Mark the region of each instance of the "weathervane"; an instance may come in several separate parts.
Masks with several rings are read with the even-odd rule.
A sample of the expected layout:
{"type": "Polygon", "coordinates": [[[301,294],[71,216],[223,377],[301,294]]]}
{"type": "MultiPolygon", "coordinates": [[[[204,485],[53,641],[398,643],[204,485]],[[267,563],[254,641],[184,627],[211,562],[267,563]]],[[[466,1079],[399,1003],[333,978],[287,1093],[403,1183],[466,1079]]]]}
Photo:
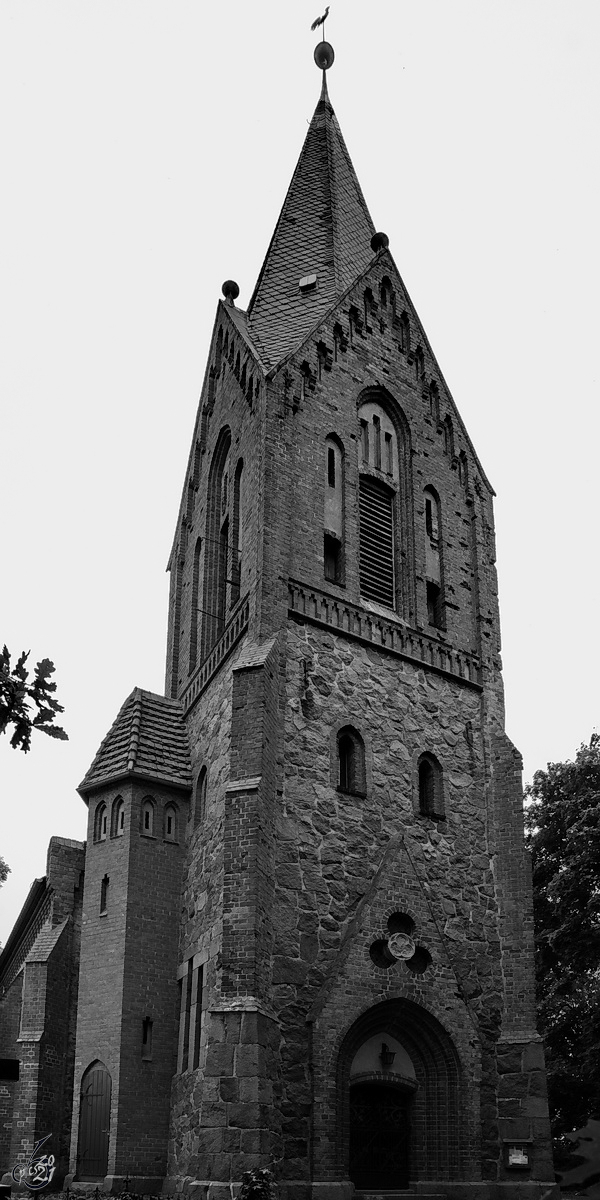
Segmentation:
{"type": "Polygon", "coordinates": [[[332,46],[325,39],[324,32],[325,24],[329,11],[329,6],[328,4],[323,15],[315,19],[311,26],[311,31],[315,31],[319,26],[323,26],[321,42],[315,47],[314,58],[317,66],[325,71],[331,66],[334,60],[334,52],[332,46]]]}
{"type": "Polygon", "coordinates": [[[323,25],[323,40],[325,40],[324,35],[324,27],[329,11],[329,7],[328,5],[323,15],[319,17],[312,23],[311,27],[311,31],[315,31],[319,26],[323,25]]]}

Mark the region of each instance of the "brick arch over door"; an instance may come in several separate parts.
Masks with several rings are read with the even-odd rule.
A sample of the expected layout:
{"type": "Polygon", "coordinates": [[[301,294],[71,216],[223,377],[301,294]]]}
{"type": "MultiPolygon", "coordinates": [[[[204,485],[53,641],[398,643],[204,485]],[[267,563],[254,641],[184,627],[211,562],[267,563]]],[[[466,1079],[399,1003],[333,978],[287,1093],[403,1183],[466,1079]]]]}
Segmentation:
{"type": "Polygon", "coordinates": [[[396,1038],[406,1049],[414,1065],[417,1083],[411,1122],[411,1184],[419,1179],[451,1180],[463,1177],[468,1134],[464,1125],[468,1105],[458,1057],[451,1038],[436,1018],[412,1001],[400,998],[383,1002],[366,1011],[351,1027],[344,1038],[339,1051],[337,1071],[337,1132],[338,1168],[344,1178],[348,1177],[350,1126],[350,1068],[355,1055],[365,1041],[379,1033],[396,1038]]]}

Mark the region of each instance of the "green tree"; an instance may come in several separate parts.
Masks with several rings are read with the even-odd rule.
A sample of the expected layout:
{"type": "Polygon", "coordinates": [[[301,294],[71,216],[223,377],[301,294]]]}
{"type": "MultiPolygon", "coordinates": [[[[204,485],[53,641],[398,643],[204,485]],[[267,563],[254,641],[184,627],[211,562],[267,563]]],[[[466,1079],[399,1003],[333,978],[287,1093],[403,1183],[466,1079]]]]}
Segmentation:
{"type": "Polygon", "coordinates": [[[5,861],[1,855],[0,858],[0,886],[7,880],[7,876],[11,869],[5,861]]]}
{"type": "Polygon", "coordinates": [[[533,874],[538,1020],[546,1045],[550,1107],[557,1168],[568,1162],[566,1133],[585,1125],[589,1118],[600,1117],[600,735],[594,733],[588,745],[582,744],[573,762],[549,764],[547,771],[538,771],[526,789],[526,834],[532,856],[533,874]]]}
{"type": "Polygon", "coordinates": [[[50,678],[55,669],[50,659],[44,659],[36,664],[33,678],[29,682],[29,671],[26,665],[30,652],[22,652],[15,666],[11,668],[10,653],[5,645],[0,655],[0,733],[6,733],[10,725],[14,728],[9,742],[14,749],[21,748],[25,753],[30,749],[32,730],[38,729],[52,737],[67,740],[68,736],[62,728],[54,723],[57,714],[64,710],[55,698],[56,684],[50,678]],[[32,705],[38,710],[32,715],[32,705]]]}

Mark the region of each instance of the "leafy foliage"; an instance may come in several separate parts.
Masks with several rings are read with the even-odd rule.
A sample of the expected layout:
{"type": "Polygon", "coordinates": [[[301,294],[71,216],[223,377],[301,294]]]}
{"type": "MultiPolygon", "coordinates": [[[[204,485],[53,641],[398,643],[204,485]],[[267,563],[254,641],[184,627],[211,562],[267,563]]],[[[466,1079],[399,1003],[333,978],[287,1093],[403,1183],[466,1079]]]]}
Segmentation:
{"type": "Polygon", "coordinates": [[[54,724],[55,716],[64,710],[54,696],[56,685],[50,678],[55,669],[51,660],[45,658],[36,664],[33,680],[29,682],[29,671],[26,666],[29,652],[23,652],[12,669],[9,650],[4,646],[0,656],[0,733],[5,733],[10,725],[14,727],[10,742],[12,747],[26,752],[30,749],[32,729],[38,729],[52,737],[68,741],[68,734],[59,726],[54,724]],[[31,716],[31,702],[38,709],[35,715],[31,716]]]}
{"type": "Polygon", "coordinates": [[[588,1118],[600,1117],[600,735],[593,734],[589,746],[582,744],[573,762],[549,764],[546,772],[538,771],[526,791],[526,830],[533,863],[533,872],[538,1020],[546,1043],[549,1095],[557,1167],[567,1163],[572,1150],[566,1139],[568,1132],[586,1125],[588,1118]]]}
{"type": "Polygon", "coordinates": [[[8,875],[11,869],[5,861],[1,855],[0,858],[0,886],[6,881],[8,875]]]}
{"type": "Polygon", "coordinates": [[[239,1200],[273,1200],[274,1195],[273,1182],[273,1178],[271,1172],[265,1168],[255,1168],[242,1174],[242,1184],[239,1195],[239,1200]]]}
{"type": "Polygon", "coordinates": [[[562,1190],[577,1188],[577,1195],[583,1195],[593,1200],[600,1200],[600,1120],[590,1119],[585,1128],[573,1132],[567,1135],[568,1139],[575,1144],[577,1164],[564,1172],[559,1180],[562,1190]]]}

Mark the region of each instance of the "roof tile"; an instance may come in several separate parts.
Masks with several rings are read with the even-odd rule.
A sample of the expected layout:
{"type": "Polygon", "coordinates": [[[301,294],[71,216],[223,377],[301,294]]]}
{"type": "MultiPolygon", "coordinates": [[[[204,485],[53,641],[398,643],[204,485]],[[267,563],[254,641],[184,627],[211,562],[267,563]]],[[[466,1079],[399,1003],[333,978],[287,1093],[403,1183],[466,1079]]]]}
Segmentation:
{"type": "Polygon", "coordinates": [[[191,770],[189,744],[179,701],[136,688],[125,701],[113,725],[104,739],[78,790],[84,794],[97,787],[128,775],[154,778],[160,782],[185,787],[191,787],[191,770]]]}
{"type": "Polygon", "coordinates": [[[299,345],[372,260],[371,238],[375,230],[324,84],[322,94],[316,109],[248,309],[248,330],[253,343],[260,348],[261,356],[272,368],[299,345]],[[316,286],[308,291],[299,291],[299,279],[312,274],[317,276],[316,286]]]}

